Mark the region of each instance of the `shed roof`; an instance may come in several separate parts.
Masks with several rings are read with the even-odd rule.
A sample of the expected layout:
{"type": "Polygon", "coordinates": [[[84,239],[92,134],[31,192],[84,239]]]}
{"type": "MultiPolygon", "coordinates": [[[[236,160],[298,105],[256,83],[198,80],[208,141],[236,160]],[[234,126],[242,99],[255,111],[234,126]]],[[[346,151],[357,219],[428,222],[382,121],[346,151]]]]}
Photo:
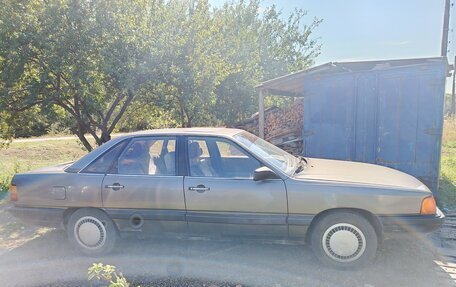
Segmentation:
{"type": "Polygon", "coordinates": [[[402,67],[435,63],[443,63],[448,64],[446,57],[432,57],[430,58],[419,58],[407,59],[385,60],[367,61],[347,62],[331,62],[313,67],[308,69],[301,70],[296,72],[263,82],[255,87],[258,89],[264,89],[275,95],[290,96],[302,96],[304,89],[304,77],[314,74],[341,73],[346,72],[357,72],[379,70],[402,67]]]}

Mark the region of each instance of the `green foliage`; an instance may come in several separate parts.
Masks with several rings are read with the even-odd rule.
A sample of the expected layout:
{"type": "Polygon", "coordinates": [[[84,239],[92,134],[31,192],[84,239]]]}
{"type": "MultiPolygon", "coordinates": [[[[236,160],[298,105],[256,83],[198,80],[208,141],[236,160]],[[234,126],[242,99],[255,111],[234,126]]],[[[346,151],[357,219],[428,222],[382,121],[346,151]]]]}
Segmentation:
{"type": "MultiPolygon", "coordinates": [[[[19,165],[16,161],[12,169],[12,173],[0,174],[0,193],[5,192],[7,192],[9,189],[13,174],[19,172],[19,165]]],[[[1,195],[0,197],[1,199],[1,195]]]]}
{"type": "MultiPolygon", "coordinates": [[[[138,12],[147,8],[144,1],[79,1],[75,0],[61,1],[24,1],[6,0],[0,16],[2,27],[0,34],[0,81],[3,89],[0,105],[5,110],[9,110],[12,118],[21,118],[21,113],[37,105],[44,107],[48,105],[58,106],[71,116],[72,120],[69,124],[69,129],[78,136],[88,150],[92,148],[83,134],[90,133],[98,145],[110,139],[110,134],[135,96],[154,76],[150,69],[152,59],[146,48],[144,41],[153,35],[142,29],[145,18],[138,18],[138,12]],[[97,130],[101,130],[101,136],[97,135],[97,130]]],[[[11,120],[10,125],[17,123],[11,120]]]]}
{"type": "Polygon", "coordinates": [[[132,103],[130,107],[126,112],[123,118],[119,122],[116,128],[116,132],[126,132],[140,130],[147,130],[161,128],[166,127],[170,128],[179,126],[172,112],[154,104],[148,103],[142,103],[138,101],[132,103]]]}
{"type": "Polygon", "coordinates": [[[94,263],[88,270],[88,281],[95,279],[100,280],[106,282],[108,287],[129,287],[130,285],[125,277],[120,273],[116,273],[116,267],[111,265],[104,265],[101,263],[94,263]]]}
{"type": "Polygon", "coordinates": [[[273,6],[260,14],[260,1],[253,0],[247,3],[243,1],[226,3],[222,8],[211,9],[206,1],[198,1],[188,18],[178,13],[185,10],[186,2],[168,2],[171,7],[163,18],[170,21],[161,23],[166,27],[173,27],[163,34],[164,39],[155,39],[160,43],[165,43],[164,48],[156,50],[163,62],[161,70],[165,77],[163,82],[169,87],[164,93],[166,99],[172,102],[181,126],[206,125],[221,125],[228,124],[241,120],[256,111],[258,95],[254,88],[259,82],[310,66],[320,50],[320,46],[310,38],[312,31],[321,21],[314,19],[309,26],[303,24],[306,13],[299,9],[286,18],[273,6]]]}
{"type": "MultiPolygon", "coordinates": [[[[86,149],[91,150],[93,146],[86,137],[88,133],[98,145],[108,141],[112,131],[162,127],[229,124],[249,116],[257,108],[257,94],[254,87],[262,81],[310,66],[319,53],[320,45],[310,37],[320,20],[314,19],[306,26],[306,12],[298,9],[286,18],[273,5],[262,11],[259,0],[229,2],[220,8],[212,8],[207,1],[157,0],[106,0],[94,1],[72,0],[3,0],[0,16],[0,138],[8,138],[46,131],[69,131],[77,135],[86,149]]],[[[281,104],[283,99],[269,98],[268,104],[281,104]]]]}
{"type": "MultiPolygon", "coordinates": [[[[0,194],[2,193],[6,193],[8,191],[12,177],[11,179],[11,175],[5,175],[1,178],[0,179],[0,194]]],[[[0,200],[2,197],[3,196],[0,196],[0,200]]]]}

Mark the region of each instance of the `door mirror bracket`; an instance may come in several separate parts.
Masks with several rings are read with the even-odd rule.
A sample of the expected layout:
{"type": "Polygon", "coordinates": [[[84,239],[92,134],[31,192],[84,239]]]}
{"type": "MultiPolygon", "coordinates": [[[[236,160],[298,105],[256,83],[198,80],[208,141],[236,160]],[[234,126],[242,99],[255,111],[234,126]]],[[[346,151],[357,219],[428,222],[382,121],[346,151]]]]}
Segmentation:
{"type": "Polygon", "coordinates": [[[253,179],[254,181],[258,181],[270,179],[280,179],[280,177],[272,170],[268,167],[264,166],[255,170],[254,173],[253,179]]]}

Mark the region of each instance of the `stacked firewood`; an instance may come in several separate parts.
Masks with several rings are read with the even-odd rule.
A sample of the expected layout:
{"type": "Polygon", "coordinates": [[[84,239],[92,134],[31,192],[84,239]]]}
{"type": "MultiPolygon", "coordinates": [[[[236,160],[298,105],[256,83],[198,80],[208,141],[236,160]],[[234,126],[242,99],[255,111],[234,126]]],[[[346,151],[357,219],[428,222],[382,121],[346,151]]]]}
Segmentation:
{"type": "MultiPolygon", "coordinates": [[[[294,102],[291,106],[282,109],[274,107],[265,110],[265,139],[270,142],[295,155],[302,155],[303,145],[302,135],[303,125],[303,100],[299,100],[294,102]]],[[[242,129],[257,135],[259,134],[259,121],[258,112],[248,119],[242,121],[235,124],[234,127],[242,129]]]]}

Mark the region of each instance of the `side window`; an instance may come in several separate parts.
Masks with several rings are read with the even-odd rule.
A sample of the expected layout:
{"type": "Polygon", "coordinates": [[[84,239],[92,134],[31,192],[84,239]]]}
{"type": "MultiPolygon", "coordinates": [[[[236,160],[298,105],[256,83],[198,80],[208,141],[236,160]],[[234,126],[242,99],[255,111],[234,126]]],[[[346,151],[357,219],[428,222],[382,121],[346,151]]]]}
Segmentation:
{"type": "Polygon", "coordinates": [[[248,156],[244,153],[236,146],[227,142],[221,141],[216,141],[217,146],[220,153],[221,158],[248,158],[248,156]]]}
{"type": "Polygon", "coordinates": [[[162,154],[163,160],[169,174],[170,175],[175,175],[176,173],[176,141],[175,139],[171,139],[166,141],[163,149],[161,153],[162,154]]]}
{"type": "Polygon", "coordinates": [[[106,152],[101,156],[93,162],[86,168],[82,171],[84,172],[89,173],[103,173],[101,174],[107,173],[113,165],[113,162],[124,148],[126,145],[127,141],[125,139],[124,141],[118,144],[117,145],[106,152]]]}
{"type": "Polygon", "coordinates": [[[195,156],[195,153],[193,152],[197,151],[198,156],[202,158],[210,158],[209,151],[206,141],[203,139],[189,139],[189,148],[190,156],[195,156]]]}
{"type": "Polygon", "coordinates": [[[237,146],[237,145],[227,140],[211,138],[201,139],[194,139],[190,138],[188,142],[189,160],[190,176],[222,177],[223,178],[253,178],[254,170],[261,166],[259,162],[237,146]]]}
{"type": "Polygon", "coordinates": [[[124,174],[149,175],[175,175],[175,146],[176,142],[174,138],[139,138],[133,140],[121,155],[118,160],[118,174],[124,174]]]}
{"type": "Polygon", "coordinates": [[[215,142],[220,156],[220,160],[216,162],[219,166],[214,167],[219,171],[220,177],[233,178],[253,178],[254,171],[261,166],[260,162],[259,162],[254,158],[241,149],[234,143],[226,140],[216,140],[215,142]]]}
{"type": "Polygon", "coordinates": [[[172,139],[173,140],[168,140],[166,145],[165,148],[166,146],[166,151],[169,152],[175,152],[176,142],[176,140],[172,139]]]}
{"type": "Polygon", "coordinates": [[[207,176],[211,177],[218,176],[213,168],[212,159],[210,156],[208,147],[206,141],[203,139],[189,138],[188,143],[188,148],[189,168],[190,176],[207,176]]]}

